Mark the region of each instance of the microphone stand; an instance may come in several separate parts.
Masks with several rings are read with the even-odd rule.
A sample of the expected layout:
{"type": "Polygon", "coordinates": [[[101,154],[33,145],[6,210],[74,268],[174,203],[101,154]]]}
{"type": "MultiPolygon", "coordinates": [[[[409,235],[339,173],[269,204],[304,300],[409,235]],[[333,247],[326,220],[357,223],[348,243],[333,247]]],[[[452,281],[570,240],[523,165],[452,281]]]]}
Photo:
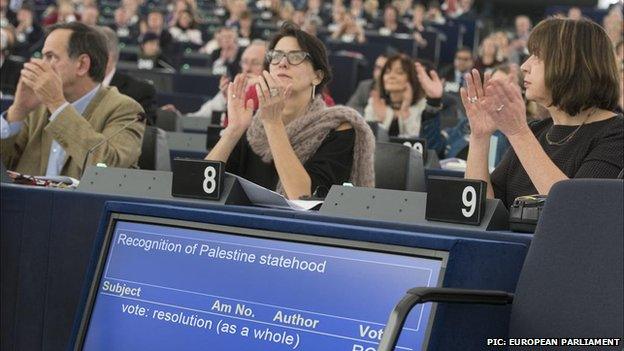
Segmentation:
{"type": "Polygon", "coordinates": [[[125,124],[118,130],[109,136],[105,138],[92,147],[88,150],[82,165],[82,170],[80,176],[81,180],[86,170],[86,165],[90,155],[103,144],[108,142],[108,141],[128,128],[132,124],[136,122],[143,122],[146,118],[146,113],[140,112],[134,119],[130,121],[125,124]]]}

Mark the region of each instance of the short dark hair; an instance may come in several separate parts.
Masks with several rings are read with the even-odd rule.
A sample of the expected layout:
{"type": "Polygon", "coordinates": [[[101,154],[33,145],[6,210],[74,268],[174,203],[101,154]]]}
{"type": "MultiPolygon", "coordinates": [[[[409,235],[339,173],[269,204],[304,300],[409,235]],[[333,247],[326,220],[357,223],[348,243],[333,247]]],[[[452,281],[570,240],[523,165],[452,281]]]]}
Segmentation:
{"type": "Polygon", "coordinates": [[[403,71],[405,71],[407,75],[408,81],[412,88],[412,105],[417,103],[424,96],[424,92],[418,80],[414,61],[408,56],[404,54],[397,54],[388,58],[388,59],[381,72],[379,80],[379,89],[381,97],[385,100],[388,105],[391,102],[389,93],[386,90],[383,81],[384,75],[390,70],[393,63],[399,61],[402,67],[403,71]]]}
{"type": "Polygon", "coordinates": [[[545,63],[545,84],[552,96],[552,104],[572,116],[576,115],[581,111],[591,107],[595,107],[613,111],[617,106],[620,92],[618,71],[613,44],[602,27],[592,21],[585,19],[576,20],[557,18],[549,18],[539,23],[533,30],[528,40],[527,46],[531,55],[535,55],[545,63]]]}
{"type": "Polygon", "coordinates": [[[48,37],[53,31],[63,29],[70,30],[71,34],[69,39],[67,51],[70,58],[75,59],[84,54],[90,58],[89,76],[96,82],[102,82],[105,76],[105,71],[108,59],[108,51],[106,41],[104,35],[97,29],[79,22],[56,24],[48,28],[48,37]]]}
{"type": "Polygon", "coordinates": [[[473,55],[473,50],[470,48],[466,46],[461,46],[463,47],[458,48],[455,54],[455,55],[460,52],[468,52],[471,56],[472,59],[473,55]]]}
{"type": "MultiPolygon", "coordinates": [[[[316,87],[316,93],[318,94],[323,91],[323,88],[332,80],[332,72],[330,68],[327,51],[323,43],[317,38],[307,33],[291,22],[287,22],[282,25],[279,32],[270,40],[268,50],[272,50],[283,37],[292,37],[296,39],[302,50],[307,52],[310,56],[310,60],[314,70],[321,70],[323,73],[323,79],[316,87]]],[[[269,62],[265,58],[265,69],[269,70],[269,62]]]]}

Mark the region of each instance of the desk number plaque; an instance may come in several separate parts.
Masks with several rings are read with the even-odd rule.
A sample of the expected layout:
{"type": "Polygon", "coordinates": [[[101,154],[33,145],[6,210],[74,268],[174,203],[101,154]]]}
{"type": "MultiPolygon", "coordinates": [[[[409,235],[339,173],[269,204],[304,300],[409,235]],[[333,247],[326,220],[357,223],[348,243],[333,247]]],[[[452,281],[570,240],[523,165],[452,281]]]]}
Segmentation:
{"type": "Polygon", "coordinates": [[[412,148],[419,152],[423,158],[423,162],[426,162],[427,152],[427,141],[425,138],[413,137],[390,137],[390,141],[395,143],[399,143],[412,148]]]}
{"type": "Polygon", "coordinates": [[[173,172],[172,191],[172,196],[177,197],[186,197],[220,201],[224,178],[224,170],[225,166],[223,162],[215,161],[177,158],[173,160],[172,168],[173,172]]]}
{"type": "Polygon", "coordinates": [[[450,177],[432,176],[428,178],[426,210],[425,218],[430,221],[437,221],[466,224],[475,225],[480,225],[485,213],[487,189],[487,183],[483,181],[450,177]]]}

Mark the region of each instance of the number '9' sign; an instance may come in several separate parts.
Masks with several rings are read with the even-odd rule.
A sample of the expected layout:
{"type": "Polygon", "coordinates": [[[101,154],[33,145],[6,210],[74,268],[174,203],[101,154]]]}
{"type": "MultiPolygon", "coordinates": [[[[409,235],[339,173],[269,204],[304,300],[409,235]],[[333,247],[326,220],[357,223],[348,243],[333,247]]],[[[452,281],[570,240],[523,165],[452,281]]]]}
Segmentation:
{"type": "Polygon", "coordinates": [[[458,223],[476,225],[480,224],[485,212],[487,184],[483,181],[479,180],[472,180],[450,177],[444,177],[432,176],[428,178],[427,193],[426,220],[458,223]]]}

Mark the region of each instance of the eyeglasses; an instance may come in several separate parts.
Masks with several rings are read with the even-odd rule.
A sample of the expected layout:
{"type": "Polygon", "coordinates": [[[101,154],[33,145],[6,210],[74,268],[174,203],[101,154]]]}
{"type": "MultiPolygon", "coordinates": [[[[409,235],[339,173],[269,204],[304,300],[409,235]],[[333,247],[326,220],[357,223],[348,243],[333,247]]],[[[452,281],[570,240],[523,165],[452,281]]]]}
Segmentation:
{"type": "Polygon", "coordinates": [[[311,59],[310,54],[304,51],[295,51],[285,52],[277,50],[271,50],[266,54],[267,61],[274,65],[279,64],[284,57],[286,57],[289,64],[294,65],[298,65],[302,63],[306,58],[311,59]]]}

